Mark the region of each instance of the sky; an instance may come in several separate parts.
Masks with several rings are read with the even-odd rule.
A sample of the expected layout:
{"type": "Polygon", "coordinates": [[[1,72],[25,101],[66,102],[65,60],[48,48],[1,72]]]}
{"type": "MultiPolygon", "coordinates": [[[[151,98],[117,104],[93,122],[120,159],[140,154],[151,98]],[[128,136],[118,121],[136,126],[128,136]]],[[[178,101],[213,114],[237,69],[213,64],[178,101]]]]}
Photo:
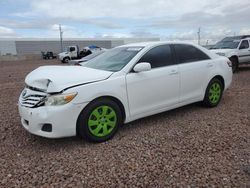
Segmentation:
{"type": "Polygon", "coordinates": [[[158,37],[164,40],[197,40],[197,33],[199,27],[201,30],[201,38],[203,43],[211,43],[226,36],[245,34],[250,34],[250,1],[248,0],[184,0],[87,0],[0,0],[0,38],[59,38],[58,24],[62,24],[63,34],[63,38],[113,38],[136,37],[158,37]]]}

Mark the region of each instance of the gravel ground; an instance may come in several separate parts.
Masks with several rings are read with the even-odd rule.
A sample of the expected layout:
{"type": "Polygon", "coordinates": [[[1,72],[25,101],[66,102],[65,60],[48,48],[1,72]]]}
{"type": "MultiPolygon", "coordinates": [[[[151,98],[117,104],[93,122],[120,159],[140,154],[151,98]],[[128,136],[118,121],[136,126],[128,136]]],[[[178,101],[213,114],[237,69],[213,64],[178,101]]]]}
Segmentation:
{"type": "Polygon", "coordinates": [[[0,187],[171,187],[250,187],[250,66],[242,67],[238,73],[234,75],[232,87],[225,92],[220,105],[216,108],[208,109],[195,104],[183,107],[178,109],[142,119],[123,126],[113,139],[105,143],[98,144],[88,143],[76,137],[63,139],[47,139],[31,135],[22,128],[16,105],[19,95],[24,86],[24,79],[26,74],[38,66],[45,64],[60,64],[52,59],[52,61],[0,62],[0,85],[1,89],[0,100],[0,187]]]}

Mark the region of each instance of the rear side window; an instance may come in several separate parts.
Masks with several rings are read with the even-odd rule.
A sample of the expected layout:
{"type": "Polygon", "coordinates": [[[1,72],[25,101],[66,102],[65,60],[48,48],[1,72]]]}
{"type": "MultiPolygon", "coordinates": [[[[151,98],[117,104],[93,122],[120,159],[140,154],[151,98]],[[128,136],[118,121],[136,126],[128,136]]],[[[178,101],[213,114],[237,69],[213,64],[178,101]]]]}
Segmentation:
{"type": "Polygon", "coordinates": [[[139,61],[140,62],[146,62],[150,63],[152,68],[156,68],[165,66],[174,64],[173,63],[173,61],[171,49],[169,45],[163,45],[155,47],[147,52],[139,61]]]}
{"type": "Polygon", "coordinates": [[[181,44],[175,44],[174,47],[176,54],[177,58],[179,61],[179,63],[185,63],[199,61],[210,59],[208,55],[207,55],[203,52],[197,48],[191,45],[181,44]]]}

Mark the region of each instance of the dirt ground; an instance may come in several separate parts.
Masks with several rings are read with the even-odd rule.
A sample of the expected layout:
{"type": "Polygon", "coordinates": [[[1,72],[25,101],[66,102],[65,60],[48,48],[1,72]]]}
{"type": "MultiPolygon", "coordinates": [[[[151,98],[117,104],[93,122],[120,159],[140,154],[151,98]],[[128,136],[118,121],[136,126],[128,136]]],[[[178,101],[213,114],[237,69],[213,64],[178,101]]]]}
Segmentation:
{"type": "Polygon", "coordinates": [[[190,105],[157,115],[138,120],[123,126],[112,140],[99,144],[88,143],[76,137],[61,139],[47,139],[32,135],[24,130],[21,125],[17,107],[18,98],[24,86],[24,77],[32,70],[39,66],[49,64],[61,64],[55,60],[0,62],[0,168],[0,187],[250,187],[250,66],[241,67],[238,73],[234,75],[232,86],[225,93],[219,106],[211,109],[203,107],[197,104],[190,105]]]}

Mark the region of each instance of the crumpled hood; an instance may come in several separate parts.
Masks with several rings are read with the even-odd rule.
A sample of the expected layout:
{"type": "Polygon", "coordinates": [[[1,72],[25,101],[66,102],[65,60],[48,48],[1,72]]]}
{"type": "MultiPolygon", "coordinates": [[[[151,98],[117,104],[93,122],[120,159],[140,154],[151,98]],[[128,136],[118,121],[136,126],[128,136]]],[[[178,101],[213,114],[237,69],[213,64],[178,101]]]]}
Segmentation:
{"type": "Polygon", "coordinates": [[[92,82],[100,81],[106,79],[113,74],[112,73],[112,72],[94,69],[78,66],[43,66],[36,69],[30,73],[26,76],[25,83],[29,86],[42,90],[43,90],[49,93],[55,92],[59,92],[69,87],[75,86],[80,84],[84,84],[92,82]]]}

